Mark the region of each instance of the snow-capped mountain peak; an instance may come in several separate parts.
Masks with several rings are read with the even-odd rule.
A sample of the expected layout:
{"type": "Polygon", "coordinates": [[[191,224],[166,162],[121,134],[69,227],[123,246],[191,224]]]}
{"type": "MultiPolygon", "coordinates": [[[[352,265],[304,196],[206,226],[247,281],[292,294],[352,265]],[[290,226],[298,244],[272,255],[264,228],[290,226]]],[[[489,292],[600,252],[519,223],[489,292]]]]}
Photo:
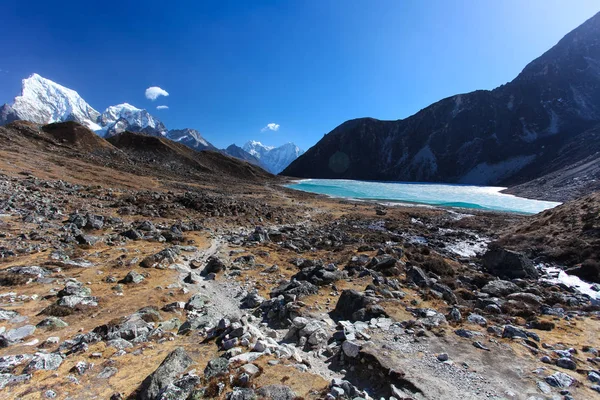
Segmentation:
{"type": "Polygon", "coordinates": [[[106,136],[112,136],[126,130],[138,131],[150,134],[166,135],[166,127],[156,118],[149,114],[147,110],[138,108],[128,103],[123,103],[117,105],[108,107],[102,114],[99,119],[100,125],[106,129],[106,136]]]}
{"type": "Polygon", "coordinates": [[[278,147],[264,145],[260,142],[256,141],[248,141],[242,148],[247,152],[260,160],[267,168],[272,173],[276,174],[282,171],[292,162],[304,152],[293,143],[287,143],[278,147]]]}
{"type": "Polygon", "coordinates": [[[187,146],[196,150],[216,150],[216,148],[209,142],[196,130],[189,128],[183,129],[177,129],[169,130],[166,136],[170,140],[181,143],[187,146]]]}
{"type": "Polygon", "coordinates": [[[43,124],[71,120],[79,122],[93,130],[97,130],[101,128],[96,122],[100,113],[86,103],[77,92],[40,76],[35,73],[22,81],[22,90],[20,95],[15,98],[13,104],[4,106],[0,124],[12,120],[21,119],[43,124]]]}

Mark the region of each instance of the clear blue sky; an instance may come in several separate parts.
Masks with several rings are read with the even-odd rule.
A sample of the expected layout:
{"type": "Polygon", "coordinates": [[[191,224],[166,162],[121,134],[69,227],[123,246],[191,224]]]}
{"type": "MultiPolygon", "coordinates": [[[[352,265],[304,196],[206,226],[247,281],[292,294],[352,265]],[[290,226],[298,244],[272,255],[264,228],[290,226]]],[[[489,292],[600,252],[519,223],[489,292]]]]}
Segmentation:
{"type": "Polygon", "coordinates": [[[20,80],[34,72],[78,91],[98,111],[124,101],[149,110],[171,128],[195,127],[219,148],[253,139],[276,146],[291,140],[306,149],[346,119],[368,116],[384,119],[401,119],[444,97],[477,89],[491,89],[513,79],[527,63],[543,53],[570,31],[600,10],[598,0],[392,0],[188,1],[112,1],[76,0],[53,1],[3,0],[0,15],[1,50],[0,65],[0,102],[11,101],[20,89],[20,80]],[[171,93],[152,102],[144,97],[145,88],[156,85],[171,93]],[[278,132],[260,130],[269,123],[280,124],[278,132]],[[168,110],[155,110],[161,104],[170,106],[168,110]]]}

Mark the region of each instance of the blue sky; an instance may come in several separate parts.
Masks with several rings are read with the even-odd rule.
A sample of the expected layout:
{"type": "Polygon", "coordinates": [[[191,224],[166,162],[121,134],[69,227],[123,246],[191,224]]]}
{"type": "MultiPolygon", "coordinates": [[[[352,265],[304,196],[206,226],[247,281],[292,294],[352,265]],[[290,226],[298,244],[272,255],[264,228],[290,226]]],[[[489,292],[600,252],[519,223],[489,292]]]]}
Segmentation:
{"type": "Polygon", "coordinates": [[[478,89],[491,89],[513,79],[525,65],[555,44],[560,38],[600,10],[598,0],[415,0],[171,1],[51,1],[4,0],[0,17],[0,30],[3,45],[0,60],[0,102],[9,102],[20,91],[20,80],[34,72],[78,91],[98,111],[123,101],[151,111],[170,128],[194,127],[219,148],[253,139],[273,146],[292,141],[306,149],[346,119],[368,116],[383,119],[402,119],[444,97],[478,89]],[[170,95],[150,102],[143,94],[151,85],[165,89],[170,95]],[[270,123],[279,124],[279,130],[262,129],[270,123]],[[157,105],[167,105],[170,109],[156,110],[157,105]]]}

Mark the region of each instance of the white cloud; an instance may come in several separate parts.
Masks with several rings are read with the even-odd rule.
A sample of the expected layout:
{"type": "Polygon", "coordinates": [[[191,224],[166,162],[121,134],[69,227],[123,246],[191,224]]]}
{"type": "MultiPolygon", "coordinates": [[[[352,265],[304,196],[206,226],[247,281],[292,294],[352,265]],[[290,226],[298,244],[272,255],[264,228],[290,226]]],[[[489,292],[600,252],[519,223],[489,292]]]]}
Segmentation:
{"type": "Polygon", "coordinates": [[[270,123],[265,126],[265,127],[261,129],[261,132],[264,132],[269,130],[272,131],[278,131],[280,127],[280,125],[276,123],[270,123]]]}
{"type": "Polygon", "coordinates": [[[145,94],[146,98],[153,101],[155,100],[160,96],[169,96],[169,93],[160,87],[154,86],[146,89],[145,94]]]}
{"type": "Polygon", "coordinates": [[[165,105],[160,105],[155,108],[158,110],[170,109],[169,108],[169,107],[165,105]]]}

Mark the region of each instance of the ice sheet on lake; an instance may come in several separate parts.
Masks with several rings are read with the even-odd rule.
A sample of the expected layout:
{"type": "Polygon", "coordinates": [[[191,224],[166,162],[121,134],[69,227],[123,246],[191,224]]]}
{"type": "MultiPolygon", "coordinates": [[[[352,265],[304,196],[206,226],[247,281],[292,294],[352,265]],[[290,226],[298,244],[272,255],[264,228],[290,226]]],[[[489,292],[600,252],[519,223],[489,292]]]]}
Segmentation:
{"type": "Polygon", "coordinates": [[[441,206],[527,213],[537,213],[555,207],[561,203],[527,199],[499,192],[506,188],[481,186],[440,184],[380,182],[330,179],[307,179],[288,185],[289,188],[336,197],[386,201],[409,202],[441,206]]]}

